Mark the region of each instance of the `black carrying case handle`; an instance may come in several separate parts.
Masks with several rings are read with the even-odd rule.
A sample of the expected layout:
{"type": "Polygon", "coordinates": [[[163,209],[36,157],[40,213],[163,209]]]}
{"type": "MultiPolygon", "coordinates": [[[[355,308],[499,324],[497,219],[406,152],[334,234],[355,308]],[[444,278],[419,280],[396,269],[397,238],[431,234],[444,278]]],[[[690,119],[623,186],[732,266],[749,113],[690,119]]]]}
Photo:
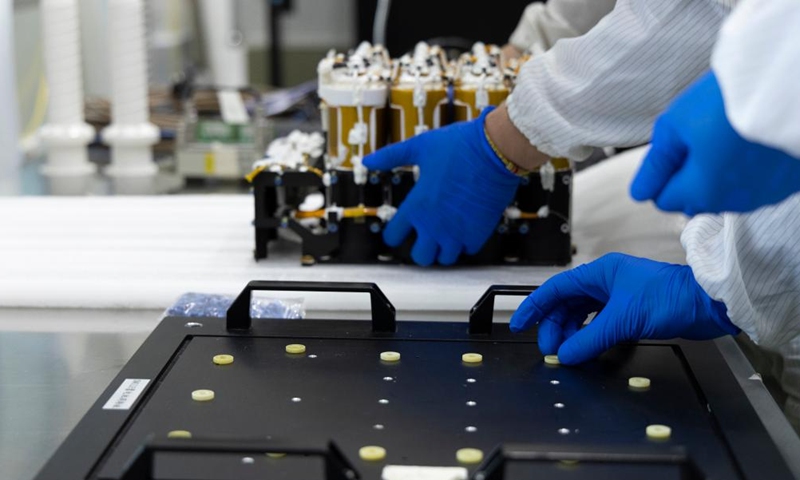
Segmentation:
{"type": "Polygon", "coordinates": [[[372,324],[372,331],[376,333],[394,333],[396,329],[396,309],[375,283],[343,282],[286,281],[250,281],[230,306],[227,311],[226,320],[226,329],[231,330],[250,330],[252,323],[250,312],[251,299],[253,291],[343,292],[351,293],[370,293],[372,324]]]}
{"type": "Polygon", "coordinates": [[[487,335],[491,334],[493,321],[494,307],[494,300],[496,296],[527,296],[539,287],[537,286],[515,285],[491,285],[484,293],[471,309],[469,316],[469,334],[474,335],[487,335]]]}

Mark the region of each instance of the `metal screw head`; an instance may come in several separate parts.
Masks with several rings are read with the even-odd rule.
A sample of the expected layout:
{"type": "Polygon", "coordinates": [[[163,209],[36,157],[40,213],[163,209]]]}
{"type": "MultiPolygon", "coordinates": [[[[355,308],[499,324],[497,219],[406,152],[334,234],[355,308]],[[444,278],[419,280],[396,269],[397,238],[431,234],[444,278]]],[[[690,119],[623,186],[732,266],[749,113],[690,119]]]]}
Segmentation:
{"type": "Polygon", "coordinates": [[[335,223],[329,223],[327,228],[330,233],[336,233],[338,230],[338,225],[335,223]]]}
{"type": "Polygon", "coordinates": [[[203,324],[198,322],[187,322],[185,325],[185,327],[190,328],[196,328],[203,327],[203,324]]]}
{"type": "Polygon", "coordinates": [[[519,226],[518,231],[520,234],[525,235],[529,232],[529,225],[526,223],[524,223],[519,226]]]}
{"type": "Polygon", "coordinates": [[[570,229],[570,228],[569,224],[565,223],[562,223],[560,227],[561,232],[567,234],[565,233],[569,233],[570,229]]]}
{"type": "Polygon", "coordinates": [[[372,223],[371,223],[369,228],[372,233],[379,233],[381,230],[381,226],[379,223],[375,222],[374,222],[372,223]]]}
{"type": "Polygon", "coordinates": [[[391,180],[394,185],[399,185],[401,182],[401,177],[398,175],[394,175],[391,180]]]}

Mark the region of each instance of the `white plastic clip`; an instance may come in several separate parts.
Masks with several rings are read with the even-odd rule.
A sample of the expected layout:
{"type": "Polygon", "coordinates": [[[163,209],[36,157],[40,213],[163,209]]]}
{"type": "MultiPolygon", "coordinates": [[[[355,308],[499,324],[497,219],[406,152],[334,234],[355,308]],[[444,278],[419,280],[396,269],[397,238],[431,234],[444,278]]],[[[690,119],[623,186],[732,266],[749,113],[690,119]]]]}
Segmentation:
{"type": "Polygon", "coordinates": [[[348,143],[351,145],[363,145],[367,143],[367,127],[366,123],[360,122],[355,124],[348,134],[348,143]]]}
{"type": "Polygon", "coordinates": [[[545,206],[540,207],[537,212],[537,217],[540,218],[547,218],[549,215],[549,206],[547,205],[543,205],[545,206]]]}
{"type": "Polygon", "coordinates": [[[555,179],[556,170],[552,162],[548,161],[548,162],[541,166],[539,170],[542,188],[547,191],[554,191],[555,179]]]}
{"type": "Polygon", "coordinates": [[[397,212],[397,208],[388,204],[384,204],[377,208],[376,216],[384,222],[387,222],[391,220],[397,212]]]}
{"type": "Polygon", "coordinates": [[[351,157],[351,162],[353,166],[354,183],[358,185],[363,185],[367,183],[368,169],[363,165],[362,161],[362,157],[355,155],[351,157]]]}
{"type": "Polygon", "coordinates": [[[506,208],[505,213],[505,217],[511,220],[515,220],[520,218],[521,216],[521,211],[518,207],[514,206],[510,206],[506,208]]]}
{"type": "Polygon", "coordinates": [[[333,205],[335,206],[331,206],[326,209],[326,218],[328,214],[333,213],[336,215],[336,220],[340,222],[342,218],[344,213],[344,209],[342,207],[333,205]]]}

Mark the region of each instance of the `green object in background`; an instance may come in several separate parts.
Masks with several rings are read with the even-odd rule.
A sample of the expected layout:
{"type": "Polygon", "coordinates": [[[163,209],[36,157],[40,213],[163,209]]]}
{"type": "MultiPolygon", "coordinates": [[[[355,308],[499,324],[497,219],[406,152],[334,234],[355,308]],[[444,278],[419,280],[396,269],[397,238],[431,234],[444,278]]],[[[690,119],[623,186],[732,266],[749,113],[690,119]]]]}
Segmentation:
{"type": "Polygon", "coordinates": [[[221,120],[199,120],[195,128],[195,137],[198,142],[207,143],[217,142],[229,144],[251,144],[255,141],[254,128],[250,125],[238,125],[228,124],[221,120]]]}

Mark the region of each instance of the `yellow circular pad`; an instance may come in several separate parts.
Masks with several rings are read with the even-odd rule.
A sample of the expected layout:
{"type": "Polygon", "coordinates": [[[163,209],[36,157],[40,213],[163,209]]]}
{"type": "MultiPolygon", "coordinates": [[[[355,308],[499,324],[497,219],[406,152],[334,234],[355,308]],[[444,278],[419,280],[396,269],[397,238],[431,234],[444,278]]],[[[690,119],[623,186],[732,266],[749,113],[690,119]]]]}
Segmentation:
{"type": "Polygon", "coordinates": [[[647,437],[652,439],[661,440],[668,439],[671,435],[671,428],[665,425],[653,424],[655,425],[648,425],[646,428],[646,433],[647,437]]]}
{"type": "Polygon", "coordinates": [[[377,446],[364,446],[359,449],[359,455],[362,460],[371,461],[376,461],[383,460],[386,456],[386,451],[383,447],[377,446]]]}
{"type": "Polygon", "coordinates": [[[643,377],[630,377],[628,381],[628,385],[633,388],[640,389],[646,389],[650,387],[651,382],[649,378],[643,377]]]}
{"type": "Polygon", "coordinates": [[[218,354],[220,355],[215,355],[212,359],[213,363],[219,365],[228,365],[233,363],[234,359],[235,358],[231,355],[225,354],[218,354]]]}
{"type": "Polygon", "coordinates": [[[270,452],[266,454],[266,455],[271,458],[281,458],[286,456],[286,453],[272,452],[270,452]]]}
{"type": "Polygon", "coordinates": [[[191,432],[184,430],[175,430],[168,432],[167,437],[170,438],[192,438],[192,436],[191,432]]]}
{"type": "Polygon", "coordinates": [[[380,354],[380,359],[387,362],[395,362],[400,360],[401,356],[401,354],[397,352],[391,351],[385,351],[380,354]]]}
{"type": "Polygon", "coordinates": [[[545,363],[549,365],[560,365],[560,361],[557,355],[545,355],[544,360],[545,363]]]}
{"type": "Polygon", "coordinates": [[[301,344],[288,344],[290,345],[286,345],[285,350],[287,353],[294,354],[300,354],[305,353],[306,349],[306,346],[301,344]]]}
{"type": "Polygon", "coordinates": [[[477,353],[464,353],[461,358],[464,363],[478,363],[482,362],[482,355],[477,353]]]}
{"type": "Polygon", "coordinates": [[[202,402],[205,401],[210,401],[214,399],[215,395],[214,391],[206,389],[199,389],[194,391],[193,391],[191,395],[193,400],[202,402]]]}
{"type": "Polygon", "coordinates": [[[456,458],[460,463],[471,464],[480,463],[483,458],[483,453],[480,449],[472,448],[463,448],[456,451],[456,458]]]}

